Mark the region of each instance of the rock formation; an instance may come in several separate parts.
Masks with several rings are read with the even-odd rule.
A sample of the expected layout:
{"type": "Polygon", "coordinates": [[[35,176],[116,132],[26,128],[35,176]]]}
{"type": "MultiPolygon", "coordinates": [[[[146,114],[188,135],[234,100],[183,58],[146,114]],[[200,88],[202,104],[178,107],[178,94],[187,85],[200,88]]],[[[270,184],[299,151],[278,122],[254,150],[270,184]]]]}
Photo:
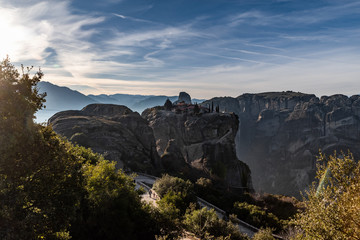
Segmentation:
{"type": "Polygon", "coordinates": [[[236,98],[215,98],[203,103],[204,107],[212,103],[220,106],[220,111],[231,111],[239,115],[239,130],[236,138],[237,152],[238,158],[248,164],[250,168],[255,189],[267,192],[299,196],[299,192],[305,189],[313,180],[316,168],[316,158],[320,149],[327,154],[331,154],[335,151],[350,151],[356,156],[360,156],[360,95],[349,97],[342,95],[324,96],[319,99],[315,95],[291,92],[271,92],[273,93],[249,94],[244,94],[236,98]]]}
{"type": "Polygon", "coordinates": [[[161,157],[161,162],[167,171],[181,173],[198,178],[203,176],[217,180],[224,183],[228,188],[237,189],[252,188],[250,173],[248,166],[237,159],[236,155],[234,139],[238,128],[238,120],[236,115],[227,113],[222,114],[218,113],[210,113],[196,114],[186,109],[182,112],[178,109],[178,111],[168,111],[158,107],[145,110],[141,115],[148,120],[149,126],[153,129],[158,152],[161,157]]]}
{"type": "Polygon", "coordinates": [[[189,94],[185,92],[180,92],[179,95],[178,100],[173,103],[176,104],[183,102],[186,104],[191,104],[192,102],[191,103],[191,98],[189,94]]]}
{"type": "Polygon", "coordinates": [[[117,161],[119,167],[129,168],[136,171],[151,171],[154,167],[158,167],[159,159],[156,149],[155,141],[152,129],[148,125],[147,121],[137,113],[124,106],[108,104],[91,104],[79,111],[65,111],[57,113],[49,119],[49,124],[51,124],[55,132],[66,137],[71,141],[85,147],[90,147],[96,152],[103,154],[106,159],[117,161]]]}

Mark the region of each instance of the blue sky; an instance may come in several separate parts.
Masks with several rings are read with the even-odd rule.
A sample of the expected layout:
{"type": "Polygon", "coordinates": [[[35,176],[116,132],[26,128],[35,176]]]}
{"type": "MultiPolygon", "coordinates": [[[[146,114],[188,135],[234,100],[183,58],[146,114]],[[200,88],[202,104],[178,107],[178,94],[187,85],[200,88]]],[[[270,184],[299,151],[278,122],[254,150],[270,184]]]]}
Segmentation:
{"type": "Polygon", "coordinates": [[[75,89],[87,94],[114,93],[175,95],[180,91],[186,91],[195,97],[208,98],[216,96],[236,96],[247,92],[282,91],[289,90],[326,95],[338,93],[349,95],[360,93],[360,1],[348,0],[319,0],[315,1],[303,0],[160,0],[107,0],[99,1],[77,0],[67,1],[55,0],[51,1],[29,0],[0,0],[0,57],[4,58],[8,53],[13,63],[40,66],[46,75],[44,80],[75,89]]]}

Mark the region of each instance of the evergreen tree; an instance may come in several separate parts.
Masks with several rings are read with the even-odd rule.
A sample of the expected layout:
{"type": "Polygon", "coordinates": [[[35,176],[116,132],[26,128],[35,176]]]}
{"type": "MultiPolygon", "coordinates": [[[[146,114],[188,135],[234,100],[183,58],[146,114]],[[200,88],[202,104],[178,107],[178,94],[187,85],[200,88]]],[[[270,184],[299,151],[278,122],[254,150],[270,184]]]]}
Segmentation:
{"type": "Polygon", "coordinates": [[[165,110],[170,111],[171,110],[173,106],[172,102],[168,99],[167,99],[164,105],[165,110]]]}
{"type": "Polygon", "coordinates": [[[197,114],[200,112],[200,109],[197,103],[196,103],[194,107],[194,113],[197,114]]]}

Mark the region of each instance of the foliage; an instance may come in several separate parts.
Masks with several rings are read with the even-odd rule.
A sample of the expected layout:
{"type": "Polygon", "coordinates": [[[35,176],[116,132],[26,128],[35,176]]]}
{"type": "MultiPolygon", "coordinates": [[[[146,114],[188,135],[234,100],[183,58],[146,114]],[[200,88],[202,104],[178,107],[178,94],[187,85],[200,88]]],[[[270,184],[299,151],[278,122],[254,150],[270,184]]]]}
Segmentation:
{"type": "Polygon", "coordinates": [[[168,202],[168,204],[173,204],[180,212],[180,214],[184,214],[186,209],[191,202],[196,202],[196,198],[193,184],[188,180],[186,181],[180,178],[171,176],[166,174],[159,179],[154,183],[153,187],[154,191],[163,199],[160,201],[160,205],[163,202],[168,202]]]}
{"type": "Polygon", "coordinates": [[[182,226],[181,221],[182,215],[179,208],[176,206],[180,204],[183,205],[181,196],[172,192],[167,193],[164,198],[163,198],[157,202],[158,206],[158,212],[156,216],[155,214],[155,218],[160,225],[160,230],[163,235],[168,235],[169,239],[175,238],[179,235],[182,230],[182,226]]]}
{"type": "Polygon", "coordinates": [[[170,111],[171,110],[173,106],[172,102],[168,99],[167,99],[164,105],[165,110],[170,111]]]}
{"type": "Polygon", "coordinates": [[[186,229],[202,239],[219,239],[220,236],[223,239],[247,239],[247,237],[240,233],[238,227],[231,223],[218,218],[218,217],[213,209],[209,210],[206,208],[204,208],[197,210],[189,208],[184,216],[184,220],[183,222],[186,229]]]}
{"type": "Polygon", "coordinates": [[[234,205],[234,212],[238,217],[238,218],[251,224],[257,227],[269,227],[273,228],[278,231],[282,229],[283,228],[282,223],[274,214],[270,213],[267,212],[263,210],[258,206],[254,205],[244,202],[236,202],[234,205]]]}
{"type": "Polygon", "coordinates": [[[202,177],[198,179],[197,180],[195,184],[200,187],[203,188],[208,188],[212,186],[212,182],[211,179],[206,178],[202,177]]]}
{"type": "Polygon", "coordinates": [[[200,108],[197,103],[196,103],[194,107],[194,110],[193,110],[195,114],[198,114],[200,112],[200,108]]]}
{"type": "Polygon", "coordinates": [[[275,240],[275,239],[272,235],[272,230],[269,228],[265,228],[267,229],[261,229],[256,233],[254,235],[252,239],[253,240],[275,240]]]}
{"type": "Polygon", "coordinates": [[[116,170],[114,164],[104,160],[98,154],[94,154],[91,150],[75,146],[56,135],[50,127],[43,127],[33,123],[34,113],[42,107],[45,95],[39,95],[36,86],[42,76],[41,72],[36,73],[32,78],[29,74],[30,67],[26,73],[20,74],[6,58],[0,65],[0,213],[0,239],[10,240],[15,239],[151,239],[158,233],[156,221],[150,208],[142,204],[131,179],[122,172],[116,170]]]}
{"type": "Polygon", "coordinates": [[[75,216],[79,202],[81,191],[80,180],[81,182],[81,165],[76,156],[70,153],[71,145],[58,137],[50,128],[38,127],[38,130],[33,132],[31,141],[21,142],[22,150],[11,154],[2,155],[1,163],[7,162],[12,163],[13,169],[5,167],[1,167],[0,201],[1,199],[0,214],[0,225],[1,239],[34,239],[38,237],[55,238],[58,236],[63,238],[68,230],[71,221],[75,216]]]}
{"type": "Polygon", "coordinates": [[[254,204],[263,208],[266,208],[268,212],[270,212],[277,216],[280,219],[284,220],[288,220],[296,215],[298,212],[302,207],[301,202],[294,197],[290,197],[286,196],[270,194],[263,194],[259,195],[252,195],[254,200],[254,204]]]}
{"type": "Polygon", "coordinates": [[[1,62],[0,67],[0,200],[0,239],[34,239],[43,237],[49,239],[66,239],[68,235],[68,229],[71,221],[74,217],[78,204],[80,173],[81,167],[75,156],[68,152],[70,145],[58,137],[51,129],[38,126],[33,123],[34,113],[42,108],[45,95],[37,92],[36,85],[41,79],[43,75],[40,70],[31,77],[30,72],[31,68],[22,69],[21,75],[7,58],[1,62]]]}
{"type": "Polygon", "coordinates": [[[16,68],[11,64],[9,58],[7,58],[0,63],[0,122],[1,120],[0,129],[1,134],[0,137],[0,143],[7,142],[8,144],[1,146],[1,150],[9,152],[17,145],[17,140],[27,135],[26,131],[32,131],[34,114],[38,110],[42,108],[45,100],[45,94],[39,94],[36,85],[44,75],[40,70],[31,77],[30,72],[31,68],[26,68],[26,73],[23,66],[21,75],[16,68]]]}
{"type": "Polygon", "coordinates": [[[150,226],[152,221],[146,208],[143,208],[139,195],[135,190],[133,181],[121,171],[117,171],[115,167],[115,162],[110,162],[106,160],[100,159],[95,166],[90,163],[84,164],[83,168],[85,196],[83,203],[81,207],[82,213],[79,217],[75,225],[79,227],[73,227],[73,231],[77,239],[149,239],[150,226]]]}
{"type": "Polygon", "coordinates": [[[302,230],[302,233],[297,235],[296,239],[360,239],[360,216],[359,212],[360,208],[360,163],[355,161],[351,153],[338,155],[335,154],[328,157],[320,153],[317,175],[317,179],[320,181],[318,185],[315,181],[304,199],[305,211],[298,214],[293,223],[302,230]]]}

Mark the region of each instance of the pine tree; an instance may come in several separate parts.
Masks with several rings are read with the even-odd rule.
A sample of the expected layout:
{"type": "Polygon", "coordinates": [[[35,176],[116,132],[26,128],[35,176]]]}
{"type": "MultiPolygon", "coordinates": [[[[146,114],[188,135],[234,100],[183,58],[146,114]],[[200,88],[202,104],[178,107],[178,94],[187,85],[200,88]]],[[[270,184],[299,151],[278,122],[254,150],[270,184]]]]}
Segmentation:
{"type": "Polygon", "coordinates": [[[170,111],[171,110],[173,106],[172,102],[168,99],[167,99],[164,105],[165,110],[170,111]]]}

